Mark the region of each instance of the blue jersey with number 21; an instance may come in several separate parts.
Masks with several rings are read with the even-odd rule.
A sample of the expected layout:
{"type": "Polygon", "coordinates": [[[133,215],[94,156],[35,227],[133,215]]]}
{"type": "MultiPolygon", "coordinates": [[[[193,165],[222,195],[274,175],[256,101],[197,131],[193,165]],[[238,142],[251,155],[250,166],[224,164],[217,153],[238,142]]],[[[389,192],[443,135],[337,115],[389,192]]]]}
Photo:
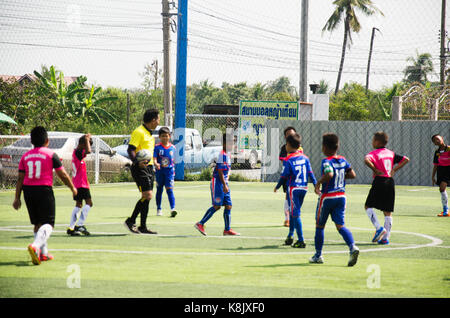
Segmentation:
{"type": "Polygon", "coordinates": [[[308,179],[310,179],[314,185],[316,183],[316,179],[313,173],[309,159],[309,158],[299,151],[289,154],[286,158],[283,163],[283,170],[281,174],[281,178],[287,179],[286,185],[289,187],[298,187],[307,188],[308,179]]]}

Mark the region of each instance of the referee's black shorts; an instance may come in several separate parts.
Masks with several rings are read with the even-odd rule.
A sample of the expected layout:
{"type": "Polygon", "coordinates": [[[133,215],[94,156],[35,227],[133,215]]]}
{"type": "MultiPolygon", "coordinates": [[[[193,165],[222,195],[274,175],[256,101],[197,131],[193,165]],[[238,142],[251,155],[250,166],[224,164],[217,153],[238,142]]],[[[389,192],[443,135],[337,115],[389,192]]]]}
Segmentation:
{"type": "Polygon", "coordinates": [[[387,212],[393,212],[394,208],[395,198],[395,183],[393,178],[383,177],[378,177],[378,176],[373,179],[372,185],[367,198],[365,204],[368,208],[375,208],[387,212]]]}
{"type": "Polygon", "coordinates": [[[153,165],[149,165],[144,168],[139,168],[138,164],[133,164],[131,167],[131,173],[134,180],[136,184],[140,191],[141,192],[149,191],[153,190],[153,187],[155,176],[153,165]]]}
{"type": "Polygon", "coordinates": [[[52,187],[48,186],[28,186],[24,185],[23,188],[24,197],[28,212],[31,224],[35,225],[40,224],[50,224],[53,228],[55,221],[55,199],[52,187]]]}
{"type": "Polygon", "coordinates": [[[450,166],[438,166],[437,169],[437,183],[438,185],[443,182],[446,182],[448,186],[450,183],[450,166]]]}

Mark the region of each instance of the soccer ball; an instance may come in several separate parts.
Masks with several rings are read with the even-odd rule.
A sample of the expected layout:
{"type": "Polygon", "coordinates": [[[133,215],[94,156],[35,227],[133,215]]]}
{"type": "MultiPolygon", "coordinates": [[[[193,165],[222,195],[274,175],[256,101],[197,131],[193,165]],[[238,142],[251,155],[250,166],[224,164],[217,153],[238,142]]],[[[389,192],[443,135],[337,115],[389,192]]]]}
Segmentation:
{"type": "Polygon", "coordinates": [[[152,158],[153,157],[151,152],[150,151],[146,149],[143,149],[138,152],[137,151],[136,157],[137,161],[150,161],[152,158]]]}

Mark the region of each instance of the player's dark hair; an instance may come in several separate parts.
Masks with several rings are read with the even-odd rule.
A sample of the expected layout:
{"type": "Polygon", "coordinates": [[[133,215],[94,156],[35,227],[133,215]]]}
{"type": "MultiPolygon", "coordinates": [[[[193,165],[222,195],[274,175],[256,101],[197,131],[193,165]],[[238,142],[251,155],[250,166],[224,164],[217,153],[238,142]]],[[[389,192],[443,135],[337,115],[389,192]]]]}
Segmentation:
{"type": "Polygon", "coordinates": [[[37,126],[33,128],[30,133],[31,142],[34,146],[35,147],[42,147],[46,142],[48,138],[48,136],[47,132],[45,128],[41,126],[37,126]]]}
{"type": "Polygon", "coordinates": [[[434,141],[434,138],[438,136],[442,136],[439,134],[434,134],[431,138],[432,141],[434,141]]]}
{"type": "Polygon", "coordinates": [[[332,133],[325,133],[322,138],[322,145],[327,149],[331,151],[337,151],[339,144],[339,138],[336,134],[332,133]]]}
{"type": "Polygon", "coordinates": [[[169,134],[170,136],[170,131],[168,127],[161,127],[158,132],[158,135],[161,136],[163,134],[169,134]]]}
{"type": "Polygon", "coordinates": [[[292,131],[296,132],[296,129],[294,127],[290,126],[289,126],[285,128],[283,134],[285,137],[286,135],[286,133],[290,130],[294,130],[292,131]]]}
{"type": "Polygon", "coordinates": [[[385,132],[381,131],[379,131],[374,134],[374,138],[375,140],[381,142],[383,146],[387,144],[388,142],[389,137],[388,136],[385,132]]]}
{"type": "Polygon", "coordinates": [[[296,134],[290,135],[286,138],[286,143],[289,144],[292,148],[297,149],[300,147],[301,143],[301,137],[299,134],[295,133],[296,134]]]}
{"type": "MultiPolygon", "coordinates": [[[[86,135],[84,135],[80,137],[78,142],[80,146],[81,145],[86,145],[86,135]]],[[[90,140],[90,144],[92,147],[93,143],[93,141],[91,138],[90,140]]]]}
{"type": "Polygon", "coordinates": [[[222,135],[222,144],[224,148],[227,143],[227,139],[229,138],[229,135],[225,133],[222,135]]]}
{"type": "Polygon", "coordinates": [[[148,123],[152,121],[154,119],[158,118],[159,114],[159,111],[156,109],[150,109],[146,110],[143,116],[143,121],[144,123],[148,123]]]}

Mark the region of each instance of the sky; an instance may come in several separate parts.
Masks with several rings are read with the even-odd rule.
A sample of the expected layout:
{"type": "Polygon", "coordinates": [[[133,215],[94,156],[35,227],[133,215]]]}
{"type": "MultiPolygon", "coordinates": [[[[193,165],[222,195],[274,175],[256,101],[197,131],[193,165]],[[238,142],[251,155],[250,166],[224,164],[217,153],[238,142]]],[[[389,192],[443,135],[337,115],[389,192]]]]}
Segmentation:
{"type": "MultiPolygon", "coordinates": [[[[0,0],[0,75],[21,75],[41,69],[41,65],[54,65],[68,76],[86,75],[89,82],[104,87],[111,86],[130,89],[142,87],[144,66],[157,59],[161,69],[163,65],[162,6],[161,0],[45,0],[0,0]]],[[[299,84],[300,36],[301,0],[188,0],[188,36],[187,85],[206,80],[219,87],[225,82],[232,83],[245,82],[249,85],[271,81],[286,75],[296,88],[299,84]]],[[[370,78],[370,88],[375,89],[389,86],[403,78],[403,71],[408,64],[407,58],[426,52],[432,55],[434,70],[430,80],[439,81],[439,57],[440,47],[439,36],[441,20],[441,0],[373,0],[374,5],[384,13],[368,17],[357,11],[363,29],[357,34],[353,34],[353,43],[347,51],[341,83],[353,81],[365,85],[368,54],[372,29],[376,27],[379,31],[375,35],[370,78]]],[[[343,36],[343,24],[333,32],[321,32],[333,9],[332,0],[309,0],[309,17],[308,84],[326,80],[331,90],[335,85],[340,59],[343,36]]],[[[171,83],[176,83],[176,31],[171,36],[171,83]]],[[[447,1],[447,31],[450,23],[449,1],[447,1]]],[[[171,12],[177,13],[177,0],[171,12]]]]}

